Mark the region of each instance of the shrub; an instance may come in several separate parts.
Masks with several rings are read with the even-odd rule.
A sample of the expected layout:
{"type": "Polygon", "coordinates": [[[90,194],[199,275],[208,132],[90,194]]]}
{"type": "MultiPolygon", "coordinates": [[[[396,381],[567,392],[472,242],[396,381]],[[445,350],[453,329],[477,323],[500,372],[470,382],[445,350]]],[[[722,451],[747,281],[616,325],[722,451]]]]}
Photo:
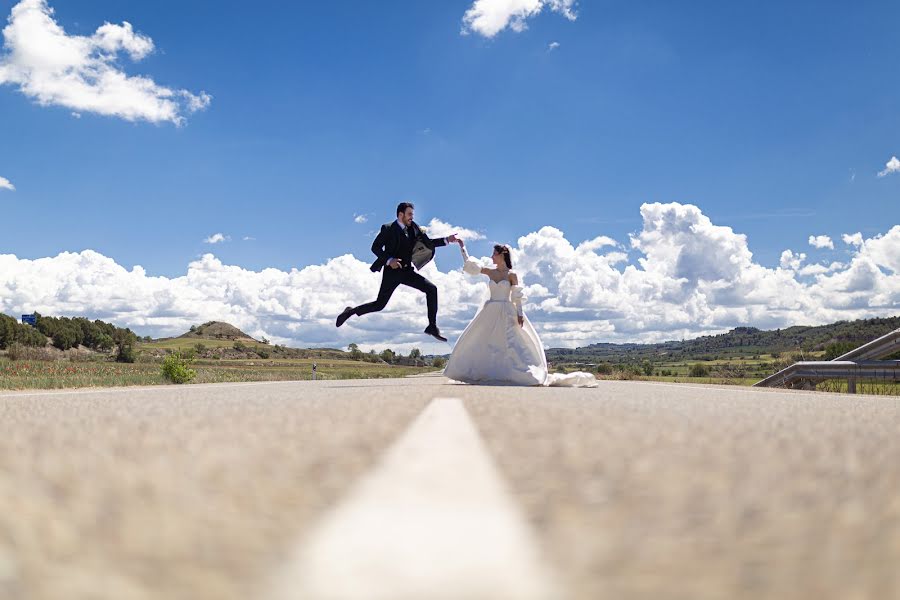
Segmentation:
{"type": "Polygon", "coordinates": [[[8,346],[7,357],[12,361],[16,361],[21,360],[24,356],[24,347],[19,342],[14,342],[8,346]]]}
{"type": "Polygon", "coordinates": [[[256,349],[256,354],[262,359],[268,359],[270,358],[270,354],[268,350],[260,348],[256,349]]]}
{"type": "Polygon", "coordinates": [[[136,359],[135,353],[131,344],[120,344],[118,347],[116,357],[116,362],[121,363],[134,363],[136,359]]]}
{"type": "Polygon", "coordinates": [[[184,357],[180,352],[175,352],[164,357],[162,368],[162,373],[165,378],[170,381],[177,384],[184,384],[195,378],[196,372],[188,366],[192,363],[192,359],[184,357]]]}
{"type": "Polygon", "coordinates": [[[61,326],[53,333],[52,337],[53,345],[57,348],[64,351],[76,346],[78,342],[77,334],[73,328],[66,326],[61,326]]]}
{"type": "Polygon", "coordinates": [[[202,355],[206,352],[206,348],[205,344],[201,343],[197,343],[194,347],[194,349],[197,355],[202,355]]]}
{"type": "Polygon", "coordinates": [[[848,342],[836,342],[826,346],[824,360],[832,360],[854,349],[859,345],[848,342]]]}
{"type": "Polygon", "coordinates": [[[601,363],[597,365],[596,372],[601,375],[609,375],[613,373],[613,367],[607,363],[601,363]]]}
{"type": "Polygon", "coordinates": [[[436,368],[442,368],[445,366],[446,362],[445,358],[439,357],[435,357],[432,362],[432,366],[436,368]]]}
{"type": "Polygon", "coordinates": [[[246,349],[246,345],[241,341],[235,341],[233,345],[233,349],[237,351],[243,351],[246,349]]]}
{"type": "Polygon", "coordinates": [[[709,377],[709,369],[704,365],[698,363],[691,366],[689,373],[689,377],[709,377]]]}

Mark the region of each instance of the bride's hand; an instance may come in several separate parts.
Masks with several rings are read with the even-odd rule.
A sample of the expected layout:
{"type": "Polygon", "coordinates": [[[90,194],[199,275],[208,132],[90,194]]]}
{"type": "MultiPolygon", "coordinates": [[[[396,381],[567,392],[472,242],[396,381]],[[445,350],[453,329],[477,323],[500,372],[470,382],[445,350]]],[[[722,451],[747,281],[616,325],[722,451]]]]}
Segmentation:
{"type": "Polygon", "coordinates": [[[465,247],[464,241],[461,238],[457,238],[456,242],[457,242],[461,249],[465,247]]]}

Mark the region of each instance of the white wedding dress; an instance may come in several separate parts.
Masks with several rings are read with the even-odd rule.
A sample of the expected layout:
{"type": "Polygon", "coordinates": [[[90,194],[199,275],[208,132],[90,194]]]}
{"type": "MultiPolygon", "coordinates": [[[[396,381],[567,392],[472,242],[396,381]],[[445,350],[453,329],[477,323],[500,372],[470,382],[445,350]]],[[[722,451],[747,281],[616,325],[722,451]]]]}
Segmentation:
{"type": "MultiPolygon", "coordinates": [[[[520,326],[517,318],[525,299],[520,285],[514,285],[505,279],[498,282],[489,280],[490,297],[463,332],[456,344],[444,372],[445,376],[456,381],[475,384],[540,386],[591,387],[597,386],[596,378],[592,374],[580,372],[565,374],[549,374],[542,343],[528,317],[523,314],[524,324],[520,326]]],[[[471,259],[463,247],[464,271],[471,275],[481,275],[481,265],[471,259]]]]}

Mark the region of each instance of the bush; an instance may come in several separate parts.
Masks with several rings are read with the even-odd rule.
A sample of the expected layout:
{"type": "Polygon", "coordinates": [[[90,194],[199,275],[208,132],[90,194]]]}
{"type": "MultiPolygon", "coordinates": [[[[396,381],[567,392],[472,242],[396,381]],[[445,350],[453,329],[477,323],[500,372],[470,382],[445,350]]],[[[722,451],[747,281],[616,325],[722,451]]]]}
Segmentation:
{"type": "Polygon", "coordinates": [[[442,368],[446,365],[446,361],[444,358],[440,357],[435,357],[432,362],[432,366],[436,368],[442,368]]]}
{"type": "Polygon", "coordinates": [[[826,346],[824,360],[832,360],[858,347],[858,344],[847,342],[836,342],[826,346]]]}
{"type": "Polygon", "coordinates": [[[192,364],[192,359],[184,357],[180,352],[175,352],[164,357],[162,368],[162,373],[165,378],[170,381],[177,384],[183,384],[188,382],[195,377],[196,371],[188,367],[192,364]]]}
{"type": "Polygon", "coordinates": [[[8,346],[7,357],[12,361],[16,361],[21,360],[24,356],[24,346],[16,341],[8,346]]]}
{"type": "Polygon", "coordinates": [[[709,377],[709,369],[704,365],[698,363],[691,366],[689,373],[689,377],[709,377]]]}
{"type": "Polygon", "coordinates": [[[131,344],[122,344],[118,346],[116,357],[116,362],[121,363],[134,363],[136,359],[135,353],[131,344]]]}
{"type": "Polygon", "coordinates": [[[237,351],[243,351],[247,348],[245,344],[241,341],[235,341],[233,345],[233,349],[237,351]]]}
{"type": "Polygon", "coordinates": [[[256,353],[259,357],[260,358],[265,360],[270,358],[270,354],[269,351],[261,348],[256,349],[256,353]]]}
{"type": "Polygon", "coordinates": [[[57,348],[64,351],[77,346],[78,342],[78,336],[76,331],[71,327],[65,326],[61,326],[53,333],[52,337],[53,345],[57,348]]]}
{"type": "Polygon", "coordinates": [[[205,344],[201,343],[197,343],[194,347],[194,349],[197,355],[202,355],[206,352],[206,348],[205,344]]]}
{"type": "Polygon", "coordinates": [[[596,372],[601,375],[611,375],[613,372],[613,367],[607,363],[599,363],[596,368],[596,372]]]}

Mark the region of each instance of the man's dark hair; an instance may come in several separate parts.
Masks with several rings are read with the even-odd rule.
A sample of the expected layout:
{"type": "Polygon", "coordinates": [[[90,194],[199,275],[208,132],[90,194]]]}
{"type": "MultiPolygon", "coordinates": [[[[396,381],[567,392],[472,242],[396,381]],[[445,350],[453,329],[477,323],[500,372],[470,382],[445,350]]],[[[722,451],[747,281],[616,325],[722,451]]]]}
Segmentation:
{"type": "Polygon", "coordinates": [[[413,204],[411,203],[406,202],[402,202],[398,205],[397,209],[396,214],[406,213],[404,212],[409,208],[415,208],[413,204]]]}

